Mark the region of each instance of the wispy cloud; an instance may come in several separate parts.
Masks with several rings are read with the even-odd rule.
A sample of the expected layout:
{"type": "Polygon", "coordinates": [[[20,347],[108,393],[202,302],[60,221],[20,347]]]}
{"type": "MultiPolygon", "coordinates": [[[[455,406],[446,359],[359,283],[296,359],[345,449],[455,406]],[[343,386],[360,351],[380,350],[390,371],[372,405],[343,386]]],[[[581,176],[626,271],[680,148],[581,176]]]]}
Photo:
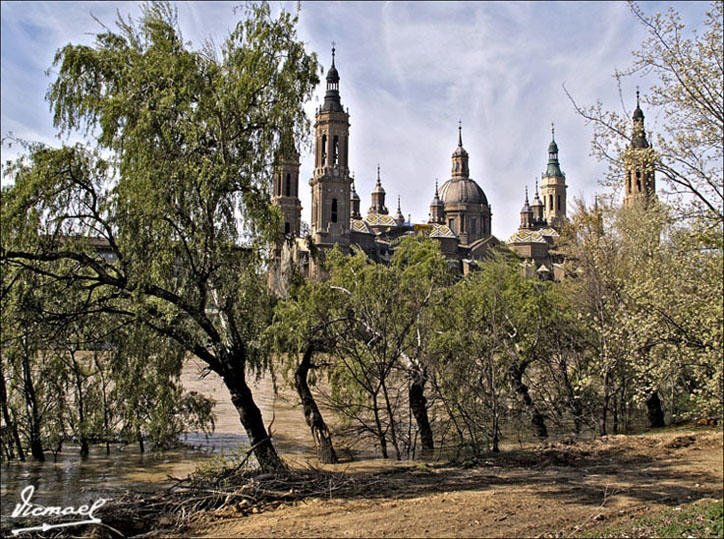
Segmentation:
{"type": "MultiPolygon", "coordinates": [[[[493,233],[505,240],[517,227],[524,186],[531,186],[545,167],[551,122],[555,122],[562,166],[567,173],[569,196],[593,196],[603,169],[589,154],[591,131],[575,113],[562,88],[563,82],[581,104],[591,104],[600,98],[608,107],[620,107],[613,71],[630,65],[631,53],[641,42],[645,34],[624,3],[572,2],[311,2],[302,4],[298,34],[317,53],[325,69],[329,67],[331,41],[337,42],[342,101],[351,113],[350,162],[364,209],[369,205],[376,164],[381,162],[383,182],[391,209],[400,193],[403,211],[417,221],[426,220],[436,176],[443,183],[450,175],[450,156],[457,143],[457,122],[462,119],[464,143],[471,156],[471,176],[483,187],[493,208],[493,233]]],[[[51,65],[54,51],[69,41],[90,43],[99,27],[89,16],[90,11],[111,27],[117,12],[139,14],[139,4],[130,2],[2,2],[2,134],[12,129],[19,137],[53,139],[53,131],[44,95],[49,81],[42,73],[51,65]]],[[[199,46],[210,36],[219,44],[237,20],[232,2],[180,2],[177,7],[184,38],[199,46]]],[[[310,197],[306,181],[312,174],[311,154],[303,155],[301,195],[304,219],[309,221],[310,197]]],[[[676,3],[676,7],[693,21],[703,13],[701,3],[676,3]]],[[[662,11],[671,3],[645,4],[646,11],[662,11]]],[[[633,97],[635,81],[631,81],[624,97],[633,97]]],[[[295,10],[295,2],[284,2],[280,6],[295,10]]],[[[14,153],[3,147],[3,161],[14,153]]],[[[306,106],[311,115],[318,101],[306,106]]],[[[316,97],[321,101],[324,90],[321,86],[316,97]]]]}

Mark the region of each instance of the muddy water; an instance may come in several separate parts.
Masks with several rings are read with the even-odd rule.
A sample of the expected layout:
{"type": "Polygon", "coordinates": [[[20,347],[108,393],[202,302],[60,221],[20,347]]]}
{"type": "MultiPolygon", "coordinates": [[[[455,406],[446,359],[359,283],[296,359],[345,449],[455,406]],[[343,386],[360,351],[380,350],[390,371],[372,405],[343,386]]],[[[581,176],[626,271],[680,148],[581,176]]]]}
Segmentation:
{"type": "MultiPolygon", "coordinates": [[[[79,505],[103,497],[112,499],[121,495],[124,490],[142,491],[169,482],[168,476],[183,477],[199,464],[215,455],[237,453],[248,442],[236,410],[233,406],[228,391],[219,377],[213,373],[201,379],[199,375],[201,364],[196,360],[187,362],[182,373],[182,383],[187,390],[196,391],[214,399],[215,431],[209,436],[197,433],[186,434],[181,438],[189,447],[162,452],[140,453],[137,445],[111,446],[110,455],[106,455],[105,447],[92,446],[90,457],[81,460],[76,447],[66,446],[54,463],[52,454],[46,454],[47,462],[11,462],[2,464],[0,487],[1,515],[6,518],[20,500],[19,494],[28,484],[35,487],[33,502],[56,506],[79,505]]],[[[294,391],[290,389],[280,389],[276,395],[270,377],[250,382],[256,403],[261,409],[265,424],[270,425],[275,446],[290,464],[304,465],[306,461],[313,461],[313,441],[306,425],[294,391]]]]}

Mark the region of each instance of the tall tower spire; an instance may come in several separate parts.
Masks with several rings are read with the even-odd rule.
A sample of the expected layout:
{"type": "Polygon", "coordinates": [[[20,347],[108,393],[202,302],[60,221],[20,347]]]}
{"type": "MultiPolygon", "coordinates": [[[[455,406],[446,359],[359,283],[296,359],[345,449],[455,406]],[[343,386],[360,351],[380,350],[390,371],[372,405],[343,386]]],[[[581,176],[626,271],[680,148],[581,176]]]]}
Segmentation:
{"type": "Polygon", "coordinates": [[[439,197],[438,188],[438,181],[436,177],[435,184],[435,192],[434,197],[430,205],[430,209],[429,224],[444,224],[443,205],[439,197]]]}
{"type": "Polygon", "coordinates": [[[520,216],[521,220],[520,228],[527,229],[532,228],[533,224],[533,213],[531,208],[529,204],[528,193],[528,189],[526,185],[525,190],[525,199],[524,204],[520,212],[520,216]]]}
{"type": "Polygon", "coordinates": [[[400,226],[404,224],[405,220],[404,216],[401,211],[400,195],[398,193],[397,202],[397,211],[394,218],[398,225],[400,225],[400,226]]]}
{"type": "Polygon", "coordinates": [[[349,114],[345,112],[341,104],[339,88],[340,77],[335,62],[336,49],[333,42],[332,51],[332,62],[326,76],[326,91],[323,105],[318,110],[315,116],[315,164],[313,176],[310,181],[312,192],[312,218],[311,227],[314,241],[323,248],[336,244],[347,247],[350,239],[349,232],[352,201],[351,188],[352,179],[348,167],[349,129],[349,114]]]}
{"type": "Polygon", "coordinates": [[[546,169],[542,175],[541,190],[543,209],[543,216],[548,225],[556,227],[560,227],[566,220],[566,194],[567,188],[565,175],[561,169],[558,156],[559,152],[558,146],[555,140],[555,126],[551,122],[551,141],[548,147],[548,161],[546,169]]]}
{"type": "Polygon", "coordinates": [[[644,125],[644,114],[640,107],[640,93],[637,86],[636,97],[636,107],[632,117],[633,121],[631,143],[624,157],[625,173],[625,186],[624,206],[630,206],[640,203],[646,206],[655,195],[654,155],[646,136],[644,125]]]}
{"type": "Polygon", "coordinates": [[[538,187],[538,180],[536,176],[535,181],[535,193],[533,201],[531,205],[531,209],[533,214],[533,224],[540,226],[545,225],[544,206],[539,196],[538,187]]]}
{"type": "Polygon", "coordinates": [[[355,189],[354,177],[352,177],[352,181],[350,189],[351,218],[356,219],[361,219],[360,208],[360,198],[355,189]]]}
{"type": "Polygon", "coordinates": [[[284,234],[298,236],[300,232],[301,216],[301,203],[298,195],[300,162],[300,156],[295,146],[291,132],[286,132],[281,135],[279,150],[277,151],[273,182],[273,203],[282,209],[283,221],[281,230],[284,234]]]}
{"type": "Polygon", "coordinates": [[[375,186],[371,194],[372,204],[369,210],[368,214],[381,214],[386,215],[388,214],[388,210],[385,204],[385,191],[381,184],[380,171],[380,166],[378,162],[377,167],[377,177],[375,186]]]}

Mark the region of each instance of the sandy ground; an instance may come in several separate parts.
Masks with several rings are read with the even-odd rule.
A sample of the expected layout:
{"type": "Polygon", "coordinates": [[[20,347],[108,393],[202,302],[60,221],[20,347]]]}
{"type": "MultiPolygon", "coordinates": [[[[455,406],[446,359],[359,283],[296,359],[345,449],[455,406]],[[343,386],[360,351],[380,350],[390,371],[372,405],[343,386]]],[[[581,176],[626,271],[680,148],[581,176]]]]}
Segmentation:
{"type": "Polygon", "coordinates": [[[239,516],[227,513],[203,519],[186,532],[195,536],[214,537],[507,537],[569,536],[593,526],[615,524],[643,514],[705,498],[720,499],[724,498],[723,475],[722,432],[692,430],[649,434],[642,436],[611,436],[591,442],[542,446],[532,450],[506,453],[467,469],[432,464],[428,465],[412,464],[388,465],[371,473],[385,478],[383,487],[343,499],[311,499],[258,514],[239,516]]]}

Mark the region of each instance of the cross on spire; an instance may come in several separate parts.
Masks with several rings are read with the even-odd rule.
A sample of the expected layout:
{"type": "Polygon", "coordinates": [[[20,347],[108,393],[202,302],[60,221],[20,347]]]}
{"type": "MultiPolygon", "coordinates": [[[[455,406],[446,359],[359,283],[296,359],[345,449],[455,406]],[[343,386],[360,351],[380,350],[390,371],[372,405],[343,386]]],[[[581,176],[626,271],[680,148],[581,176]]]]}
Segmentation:
{"type": "Polygon", "coordinates": [[[332,66],[334,66],[335,54],[336,49],[335,48],[336,44],[334,40],[332,43],[332,66]]]}
{"type": "Polygon", "coordinates": [[[461,148],[462,146],[462,136],[461,132],[462,128],[461,125],[462,123],[460,119],[459,122],[459,144],[458,144],[461,148]]]}
{"type": "Polygon", "coordinates": [[[552,140],[555,140],[554,136],[555,134],[555,129],[554,124],[555,123],[551,122],[551,128],[552,136],[552,140]]]}
{"type": "Polygon", "coordinates": [[[636,96],[637,104],[637,108],[640,108],[640,94],[639,87],[637,84],[636,91],[636,96]]]}
{"type": "Polygon", "coordinates": [[[377,167],[377,183],[379,184],[381,183],[380,176],[380,165],[378,162],[377,167]]]}

